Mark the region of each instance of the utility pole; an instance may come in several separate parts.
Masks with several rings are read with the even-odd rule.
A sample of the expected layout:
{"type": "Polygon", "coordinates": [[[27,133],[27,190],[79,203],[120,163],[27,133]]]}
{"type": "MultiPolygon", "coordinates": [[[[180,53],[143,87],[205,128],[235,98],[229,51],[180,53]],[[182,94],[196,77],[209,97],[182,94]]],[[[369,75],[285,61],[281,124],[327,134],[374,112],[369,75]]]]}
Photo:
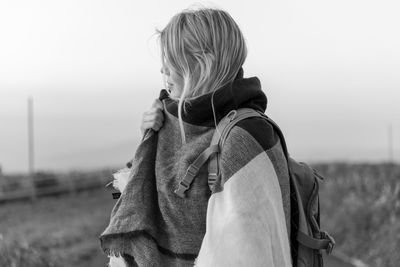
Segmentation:
{"type": "Polygon", "coordinates": [[[29,175],[33,175],[34,171],[34,143],[33,120],[33,101],[32,97],[29,97],[28,100],[28,145],[29,161],[29,165],[28,171],[29,169],[29,175]]]}
{"type": "Polygon", "coordinates": [[[389,163],[394,163],[393,145],[393,131],[392,124],[389,124],[388,131],[388,149],[389,163]]]}
{"type": "Polygon", "coordinates": [[[36,198],[36,190],[34,180],[34,131],[33,110],[33,98],[29,96],[28,101],[28,153],[29,157],[28,170],[29,176],[32,182],[32,183],[33,192],[32,197],[34,201],[36,198]]]}

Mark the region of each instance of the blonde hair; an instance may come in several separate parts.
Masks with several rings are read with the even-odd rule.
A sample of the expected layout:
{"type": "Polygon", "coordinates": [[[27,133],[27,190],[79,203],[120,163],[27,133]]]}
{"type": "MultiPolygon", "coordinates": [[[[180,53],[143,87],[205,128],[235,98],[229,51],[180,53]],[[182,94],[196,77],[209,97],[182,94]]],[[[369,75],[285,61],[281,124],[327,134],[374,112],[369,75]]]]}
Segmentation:
{"type": "MultiPolygon", "coordinates": [[[[178,114],[183,144],[186,143],[185,135],[182,117],[182,107],[185,112],[186,100],[208,93],[213,92],[219,88],[233,81],[245,61],[247,54],[247,50],[245,40],[238,26],[233,19],[227,12],[220,9],[208,8],[203,7],[196,9],[186,9],[172,17],[168,24],[162,31],[158,31],[160,43],[162,65],[166,65],[183,78],[183,90],[178,102],[178,114]]],[[[215,111],[213,110],[215,123],[215,111]]]]}

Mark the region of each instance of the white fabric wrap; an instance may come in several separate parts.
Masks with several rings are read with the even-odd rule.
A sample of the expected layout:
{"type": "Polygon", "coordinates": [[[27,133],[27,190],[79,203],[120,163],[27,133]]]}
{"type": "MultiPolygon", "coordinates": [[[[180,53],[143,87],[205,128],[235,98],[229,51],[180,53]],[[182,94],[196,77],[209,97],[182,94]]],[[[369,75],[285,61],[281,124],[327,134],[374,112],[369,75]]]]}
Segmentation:
{"type": "Polygon", "coordinates": [[[206,234],[203,240],[200,252],[195,265],[197,267],[234,267],[249,266],[288,267],[292,266],[288,236],[282,202],[281,192],[276,174],[271,161],[266,153],[262,152],[232,176],[224,185],[223,191],[213,194],[208,202],[206,234]]]}

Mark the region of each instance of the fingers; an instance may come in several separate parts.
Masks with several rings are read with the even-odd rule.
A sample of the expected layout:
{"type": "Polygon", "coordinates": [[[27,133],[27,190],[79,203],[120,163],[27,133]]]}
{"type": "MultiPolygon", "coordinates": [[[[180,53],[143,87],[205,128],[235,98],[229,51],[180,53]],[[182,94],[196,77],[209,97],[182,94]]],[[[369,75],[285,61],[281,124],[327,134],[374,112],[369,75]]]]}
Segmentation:
{"type": "Polygon", "coordinates": [[[162,125],[161,123],[155,122],[144,122],[142,125],[141,130],[143,134],[146,129],[152,129],[156,131],[159,131],[161,129],[162,125]]]}
{"type": "Polygon", "coordinates": [[[163,110],[164,106],[163,108],[163,104],[159,99],[155,99],[155,100],[152,105],[152,108],[157,108],[163,110]]]}
{"type": "Polygon", "coordinates": [[[161,114],[161,115],[163,114],[163,110],[155,107],[150,108],[148,111],[147,111],[143,113],[147,115],[158,114],[156,115],[161,114]]]}
{"type": "Polygon", "coordinates": [[[143,114],[142,121],[146,122],[151,121],[160,122],[161,124],[164,120],[164,115],[162,111],[159,109],[153,108],[143,114]]]}
{"type": "Polygon", "coordinates": [[[162,126],[164,121],[163,106],[162,102],[158,99],[156,99],[153,103],[151,109],[143,113],[142,119],[142,123],[140,129],[143,135],[146,129],[152,129],[156,131],[159,131],[162,126]]]}

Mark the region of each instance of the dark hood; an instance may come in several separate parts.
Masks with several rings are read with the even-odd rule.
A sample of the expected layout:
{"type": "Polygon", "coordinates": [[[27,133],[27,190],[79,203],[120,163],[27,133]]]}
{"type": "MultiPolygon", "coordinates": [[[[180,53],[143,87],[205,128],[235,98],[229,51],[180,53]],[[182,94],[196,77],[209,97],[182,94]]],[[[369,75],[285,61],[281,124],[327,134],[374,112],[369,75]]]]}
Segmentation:
{"type": "MultiPolygon", "coordinates": [[[[241,108],[250,108],[264,112],[265,112],[267,104],[267,98],[263,91],[262,91],[260,82],[257,77],[243,78],[243,68],[241,68],[238,73],[234,81],[216,90],[213,99],[217,123],[231,110],[241,108]]],[[[201,126],[215,127],[211,101],[212,92],[187,100],[190,104],[186,106],[186,112],[183,113],[182,120],[188,123],[201,126]]],[[[178,101],[170,98],[168,92],[163,88],[160,93],[160,100],[165,100],[167,111],[176,117],[178,117],[178,101]]]]}

